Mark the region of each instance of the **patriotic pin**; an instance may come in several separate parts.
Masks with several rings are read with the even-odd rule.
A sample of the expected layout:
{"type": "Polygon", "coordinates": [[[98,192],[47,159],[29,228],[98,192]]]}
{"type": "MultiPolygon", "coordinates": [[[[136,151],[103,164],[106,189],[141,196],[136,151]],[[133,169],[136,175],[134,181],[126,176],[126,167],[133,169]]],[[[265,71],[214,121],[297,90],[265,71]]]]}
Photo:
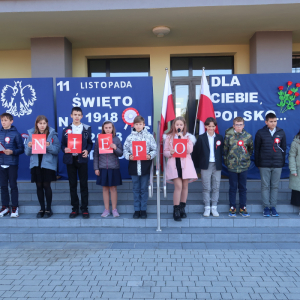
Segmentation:
{"type": "Polygon", "coordinates": [[[216,143],[216,150],[217,148],[217,147],[221,145],[221,141],[219,139],[216,143]]]}
{"type": "Polygon", "coordinates": [[[67,134],[71,134],[72,132],[71,128],[70,130],[69,128],[66,132],[67,134]]]}
{"type": "Polygon", "coordinates": [[[274,153],[275,152],[277,151],[275,149],[274,146],[276,142],[278,148],[283,152],[285,151],[279,146],[280,140],[279,138],[275,138],[273,146],[274,153]]]}
{"type": "Polygon", "coordinates": [[[8,145],[10,141],[10,138],[9,137],[5,137],[5,141],[8,145]]]}
{"type": "Polygon", "coordinates": [[[243,147],[243,148],[245,152],[246,154],[247,152],[247,151],[244,145],[244,141],[243,140],[239,140],[237,143],[237,145],[243,147]]]}

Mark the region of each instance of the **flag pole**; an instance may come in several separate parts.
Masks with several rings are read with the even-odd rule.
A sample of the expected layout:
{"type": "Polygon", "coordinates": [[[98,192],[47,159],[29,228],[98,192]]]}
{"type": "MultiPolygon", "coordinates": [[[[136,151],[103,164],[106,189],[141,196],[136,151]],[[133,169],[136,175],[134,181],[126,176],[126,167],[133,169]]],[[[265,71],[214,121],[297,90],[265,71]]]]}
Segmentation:
{"type": "MultiPolygon", "coordinates": [[[[194,132],[193,134],[195,135],[196,126],[197,122],[197,118],[198,112],[200,102],[201,92],[202,82],[203,72],[202,74],[200,88],[200,93],[198,102],[196,114],[194,126],[194,132]]],[[[205,68],[204,66],[202,69],[202,73],[205,69],[205,68]]]]}

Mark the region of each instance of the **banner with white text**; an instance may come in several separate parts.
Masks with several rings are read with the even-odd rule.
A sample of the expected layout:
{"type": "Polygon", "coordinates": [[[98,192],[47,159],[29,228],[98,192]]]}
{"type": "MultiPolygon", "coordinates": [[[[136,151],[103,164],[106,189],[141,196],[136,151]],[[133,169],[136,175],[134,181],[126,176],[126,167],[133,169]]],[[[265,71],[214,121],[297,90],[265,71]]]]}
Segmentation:
{"type": "MultiPolygon", "coordinates": [[[[220,133],[224,136],[226,129],[232,126],[234,117],[240,116],[244,118],[245,122],[245,130],[251,134],[254,141],[256,132],[265,125],[265,115],[270,112],[275,113],[278,121],[277,126],[284,129],[287,139],[286,162],[282,172],[282,178],[289,178],[288,156],[291,143],[294,137],[300,131],[300,89],[300,74],[287,74],[262,74],[210,76],[210,89],[211,97],[214,107],[220,133]]],[[[254,154],[251,158],[251,163],[248,174],[248,178],[253,179],[260,179],[259,170],[255,167],[254,160],[254,154]]],[[[222,174],[227,175],[227,170],[224,166],[222,174]]]]}
{"type": "MultiPolygon", "coordinates": [[[[64,128],[71,124],[72,120],[70,116],[72,107],[79,106],[83,112],[83,117],[81,121],[84,124],[90,125],[92,129],[92,139],[94,143],[98,135],[101,131],[103,122],[109,120],[113,122],[116,128],[117,134],[123,145],[127,136],[131,133],[134,116],[140,115],[145,118],[145,124],[149,132],[153,133],[153,94],[152,77],[134,77],[116,78],[56,78],[56,84],[57,108],[57,126],[60,139],[64,128]]],[[[129,178],[128,170],[128,162],[122,157],[120,157],[120,168],[123,180],[129,178]]],[[[94,148],[89,155],[89,180],[97,179],[93,167],[93,154],[94,148]]],[[[62,162],[62,157],[63,153],[60,153],[59,160],[59,173],[65,180],[67,177],[66,167],[62,162]]]]}

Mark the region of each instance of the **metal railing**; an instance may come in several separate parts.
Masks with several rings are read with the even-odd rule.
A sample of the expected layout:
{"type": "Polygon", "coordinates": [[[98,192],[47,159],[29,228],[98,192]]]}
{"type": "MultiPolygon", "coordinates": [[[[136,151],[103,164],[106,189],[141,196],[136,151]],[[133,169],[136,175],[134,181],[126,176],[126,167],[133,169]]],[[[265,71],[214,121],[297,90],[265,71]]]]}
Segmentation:
{"type": "Polygon", "coordinates": [[[156,169],[157,187],[157,227],[156,231],[160,232],[161,230],[162,232],[161,228],[160,201],[160,156],[161,152],[160,141],[160,122],[158,122],[157,131],[156,141],[157,143],[157,153],[158,153],[156,157],[156,169]]]}

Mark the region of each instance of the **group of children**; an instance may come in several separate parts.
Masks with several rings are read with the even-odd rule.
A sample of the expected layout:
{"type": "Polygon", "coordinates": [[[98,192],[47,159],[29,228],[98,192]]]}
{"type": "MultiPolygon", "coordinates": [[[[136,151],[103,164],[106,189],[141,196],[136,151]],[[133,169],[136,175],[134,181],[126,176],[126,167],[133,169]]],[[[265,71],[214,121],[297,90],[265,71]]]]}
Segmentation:
{"type": "MultiPolygon", "coordinates": [[[[74,218],[78,216],[81,209],[83,219],[89,218],[88,203],[88,156],[93,147],[91,127],[80,122],[83,116],[81,107],[73,107],[71,113],[72,123],[63,130],[61,144],[54,129],[50,127],[46,116],[38,116],[32,129],[28,130],[29,136],[24,147],[21,135],[13,124],[13,117],[8,113],[2,113],[1,120],[0,141],[5,148],[0,155],[0,176],[2,207],[0,213],[1,217],[8,215],[12,217],[18,217],[18,190],[17,183],[19,155],[25,152],[30,158],[31,182],[36,183],[37,195],[41,208],[37,214],[37,218],[50,218],[53,213],[51,208],[52,200],[51,182],[56,180],[57,162],[60,149],[64,152],[63,161],[67,166],[67,171],[69,182],[72,210],[69,217],[74,218]],[[46,134],[46,154],[32,154],[32,138],[32,134],[46,134]],[[68,137],[69,133],[82,135],[82,153],[72,153],[68,146],[68,137]],[[80,181],[81,207],[77,191],[77,175],[80,181]],[[8,183],[10,184],[12,207],[10,214],[8,183]]],[[[187,125],[184,117],[177,117],[173,122],[171,128],[164,137],[164,155],[168,160],[165,172],[167,180],[174,184],[173,205],[174,203],[173,217],[176,222],[187,217],[185,210],[188,193],[188,183],[199,179],[191,155],[193,151],[199,157],[196,167],[200,167],[203,188],[204,216],[220,216],[217,209],[222,165],[222,155],[228,169],[229,185],[229,199],[230,205],[229,216],[236,217],[236,193],[239,188],[239,212],[244,218],[249,216],[246,208],[247,196],[247,174],[253,149],[253,140],[251,135],[244,130],[244,121],[242,117],[236,117],[233,121],[233,126],[227,130],[224,138],[216,132],[217,121],[213,118],[208,118],[205,122],[206,132],[199,136],[198,140],[191,134],[187,132],[187,125]],[[187,139],[187,149],[185,157],[174,157],[174,139],[187,139]]],[[[102,126],[102,134],[112,134],[113,139],[110,147],[114,153],[101,154],[95,149],[93,164],[97,179],[96,183],[103,187],[104,210],[101,217],[106,217],[111,215],[109,201],[111,196],[113,217],[120,217],[117,208],[117,186],[122,185],[119,161],[119,157],[124,156],[129,162],[128,170],[132,178],[134,203],[134,219],[147,219],[148,184],[152,161],[157,154],[157,148],[155,140],[145,127],[145,119],[141,116],[137,116],[134,120],[133,130],[126,140],[123,147],[120,139],[116,136],[116,132],[113,122],[105,121],[102,126]],[[132,145],[134,141],[146,141],[146,160],[134,160],[132,145]]],[[[276,209],[278,186],[282,168],[285,162],[286,140],[284,131],[277,126],[277,118],[272,112],[266,115],[265,126],[256,133],[255,140],[255,164],[260,169],[262,192],[262,199],[264,207],[263,215],[267,217],[272,216],[279,217],[276,209]]],[[[290,162],[291,175],[290,186],[292,190],[292,204],[300,206],[300,181],[297,176],[300,163],[300,131],[291,145],[290,162]]],[[[98,150],[98,139],[96,139],[94,148],[98,150]]]]}

